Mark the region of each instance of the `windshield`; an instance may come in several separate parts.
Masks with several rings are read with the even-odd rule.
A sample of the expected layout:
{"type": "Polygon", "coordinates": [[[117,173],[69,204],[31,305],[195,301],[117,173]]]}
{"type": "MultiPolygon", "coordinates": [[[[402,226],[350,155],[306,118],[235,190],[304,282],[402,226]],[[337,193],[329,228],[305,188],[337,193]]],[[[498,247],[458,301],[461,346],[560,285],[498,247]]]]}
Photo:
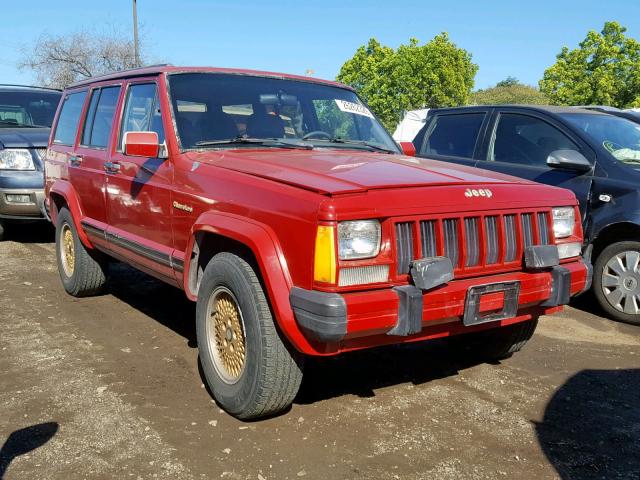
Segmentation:
{"type": "Polygon", "coordinates": [[[640,165],[640,125],[627,119],[611,115],[585,114],[572,114],[563,114],[562,117],[574,126],[582,131],[597,143],[603,146],[617,160],[627,164],[640,165]]]}
{"type": "Polygon", "coordinates": [[[61,93],[54,92],[26,91],[0,91],[0,128],[31,127],[51,127],[61,93]]]}
{"type": "Polygon", "coordinates": [[[398,149],[391,137],[360,100],[355,93],[347,89],[310,82],[234,74],[200,73],[183,73],[169,75],[170,94],[178,134],[183,149],[220,148],[262,148],[266,147],[311,148],[345,148],[398,153],[398,149]]]}

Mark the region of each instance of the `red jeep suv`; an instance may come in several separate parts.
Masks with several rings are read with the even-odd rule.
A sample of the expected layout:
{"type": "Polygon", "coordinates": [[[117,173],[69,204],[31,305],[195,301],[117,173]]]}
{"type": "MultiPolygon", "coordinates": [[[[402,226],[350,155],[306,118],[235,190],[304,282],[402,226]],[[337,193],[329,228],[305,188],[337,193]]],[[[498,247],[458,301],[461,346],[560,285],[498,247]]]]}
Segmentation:
{"type": "Polygon", "coordinates": [[[485,357],[503,358],[520,349],[533,333],[540,315],[553,312],[590,285],[591,267],[581,259],[582,231],[575,196],[569,191],[489,172],[405,155],[352,89],[337,83],[274,73],[225,69],[161,66],[133,70],[82,81],[67,88],[59,106],[46,157],[46,207],[56,226],[56,250],[61,280],[67,292],[75,297],[99,294],[105,286],[108,262],[116,258],[183,290],[197,305],[197,338],[204,375],[219,405],[243,420],[271,414],[290,406],[300,385],[305,355],[333,355],[362,348],[465,334],[460,340],[485,357]]]}

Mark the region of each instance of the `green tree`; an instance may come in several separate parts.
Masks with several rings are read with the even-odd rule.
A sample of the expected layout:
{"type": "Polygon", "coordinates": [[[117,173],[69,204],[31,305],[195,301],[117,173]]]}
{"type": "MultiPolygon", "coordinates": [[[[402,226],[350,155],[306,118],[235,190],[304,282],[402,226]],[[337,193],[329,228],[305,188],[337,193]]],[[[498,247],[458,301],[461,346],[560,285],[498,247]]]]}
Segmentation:
{"type": "Polygon", "coordinates": [[[570,50],[565,46],[557,56],[557,62],[546,70],[540,84],[540,89],[556,104],[582,105],[591,104],[611,105],[621,108],[640,105],[640,42],[625,36],[626,28],[615,22],[606,22],[601,32],[590,31],[576,49],[570,50]]]}
{"type": "Polygon", "coordinates": [[[544,94],[534,87],[520,83],[515,77],[507,77],[507,79],[500,81],[493,87],[476,91],[471,95],[470,104],[479,105],[529,104],[549,104],[549,98],[544,94]]]}
{"type": "Polygon", "coordinates": [[[352,58],[344,63],[337,77],[339,81],[351,85],[368,104],[389,130],[393,129],[400,119],[403,111],[426,107],[434,107],[455,106],[467,103],[478,67],[471,60],[471,54],[450,41],[446,33],[441,33],[424,45],[420,45],[417,39],[412,38],[407,45],[402,45],[395,49],[382,45],[372,37],[366,46],[359,47],[352,58]]]}

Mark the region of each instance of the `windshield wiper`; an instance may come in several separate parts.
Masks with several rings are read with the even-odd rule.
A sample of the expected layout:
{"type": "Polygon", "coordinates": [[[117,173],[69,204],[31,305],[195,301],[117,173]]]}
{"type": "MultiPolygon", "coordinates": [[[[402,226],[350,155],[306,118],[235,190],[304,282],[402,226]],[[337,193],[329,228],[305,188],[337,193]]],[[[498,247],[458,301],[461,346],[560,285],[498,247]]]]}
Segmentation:
{"type": "Polygon", "coordinates": [[[43,126],[39,125],[23,124],[11,121],[4,120],[0,120],[0,124],[4,125],[8,125],[12,127],[21,128],[43,128],[43,126]]]}
{"type": "Polygon", "coordinates": [[[233,138],[218,140],[207,140],[199,141],[194,144],[197,146],[214,146],[240,144],[253,144],[273,147],[296,148],[300,148],[310,150],[315,147],[310,143],[299,141],[274,138],[257,138],[241,135],[233,138]]]}
{"type": "Polygon", "coordinates": [[[349,145],[360,146],[387,153],[392,154],[397,154],[398,152],[388,148],[366,141],[362,140],[358,140],[344,139],[339,137],[335,137],[327,140],[321,139],[313,139],[316,140],[325,141],[329,143],[349,145]]]}

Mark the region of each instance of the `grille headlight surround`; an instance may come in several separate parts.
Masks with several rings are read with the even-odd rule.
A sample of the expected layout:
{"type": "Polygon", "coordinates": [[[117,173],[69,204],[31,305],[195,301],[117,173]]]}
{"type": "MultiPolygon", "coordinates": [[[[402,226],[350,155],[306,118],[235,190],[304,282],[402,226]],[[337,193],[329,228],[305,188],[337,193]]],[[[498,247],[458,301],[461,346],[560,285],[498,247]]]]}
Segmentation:
{"type": "Polygon", "coordinates": [[[0,150],[0,169],[5,170],[14,170],[31,171],[35,170],[35,167],[32,156],[29,150],[25,149],[15,149],[9,148],[0,150]]]}
{"type": "Polygon", "coordinates": [[[553,227],[554,235],[556,239],[565,238],[569,237],[574,234],[575,226],[575,211],[574,207],[557,207],[552,209],[553,227]]]}
{"type": "Polygon", "coordinates": [[[358,221],[346,221],[338,223],[338,252],[340,260],[352,260],[370,258],[377,256],[380,250],[381,236],[381,226],[379,220],[362,220],[358,221]]]}

